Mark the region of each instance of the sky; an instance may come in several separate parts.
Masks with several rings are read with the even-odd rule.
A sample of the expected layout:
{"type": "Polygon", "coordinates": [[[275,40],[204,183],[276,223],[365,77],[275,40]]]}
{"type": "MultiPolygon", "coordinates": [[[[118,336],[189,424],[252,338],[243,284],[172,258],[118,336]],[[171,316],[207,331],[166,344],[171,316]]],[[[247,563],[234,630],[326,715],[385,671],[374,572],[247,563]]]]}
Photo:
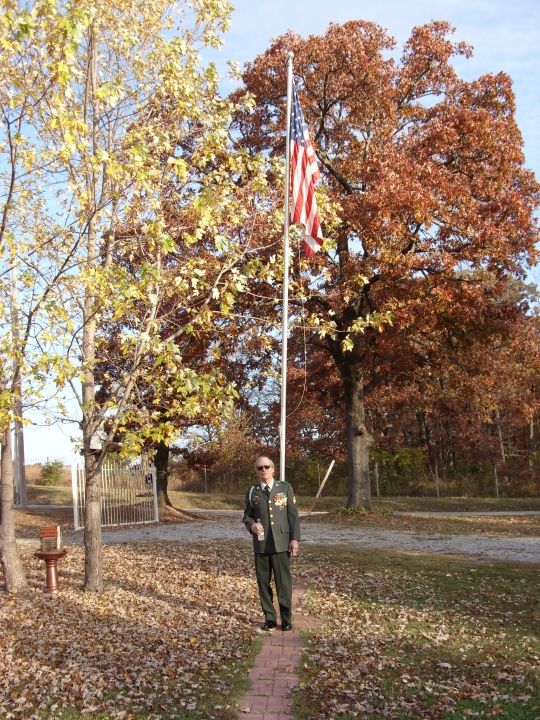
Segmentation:
{"type": "MultiPolygon", "coordinates": [[[[231,26],[221,50],[214,57],[223,69],[227,61],[234,60],[241,65],[257,56],[267,48],[271,40],[290,30],[303,36],[323,34],[331,22],[341,23],[350,20],[368,20],[381,25],[396,39],[398,50],[409,36],[412,28],[434,20],[448,20],[456,29],[454,40],[467,42],[473,46],[474,54],[470,60],[459,60],[456,67],[462,78],[471,80],[485,73],[507,72],[513,81],[517,107],[516,117],[523,136],[526,164],[540,179],[540,0],[408,0],[379,0],[369,3],[353,0],[232,0],[235,9],[232,16],[231,26]]],[[[25,453],[27,462],[72,457],[71,435],[78,435],[78,427],[72,426],[29,427],[25,431],[25,453]]],[[[540,269],[534,268],[529,277],[540,286],[540,269]]]]}

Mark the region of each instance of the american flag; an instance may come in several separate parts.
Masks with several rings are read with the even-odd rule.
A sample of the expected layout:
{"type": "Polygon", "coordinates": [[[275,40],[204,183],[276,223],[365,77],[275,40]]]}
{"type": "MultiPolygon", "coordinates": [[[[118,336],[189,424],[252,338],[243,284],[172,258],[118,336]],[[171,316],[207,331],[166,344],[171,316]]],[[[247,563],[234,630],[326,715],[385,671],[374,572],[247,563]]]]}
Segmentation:
{"type": "Polygon", "coordinates": [[[290,132],[290,167],[292,191],[292,199],[291,220],[304,226],[304,249],[307,256],[311,256],[320,249],[323,239],[319,219],[314,190],[314,186],[320,177],[314,149],[310,140],[308,130],[299,101],[296,87],[293,80],[290,132]]]}

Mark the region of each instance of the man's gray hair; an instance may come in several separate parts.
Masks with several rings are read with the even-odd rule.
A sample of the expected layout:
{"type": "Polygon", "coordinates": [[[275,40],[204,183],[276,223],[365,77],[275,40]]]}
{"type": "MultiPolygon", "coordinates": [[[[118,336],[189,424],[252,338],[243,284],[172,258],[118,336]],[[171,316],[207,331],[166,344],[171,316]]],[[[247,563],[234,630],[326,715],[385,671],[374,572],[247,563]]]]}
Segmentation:
{"type": "Polygon", "coordinates": [[[267,456],[262,455],[257,457],[255,463],[254,462],[255,468],[256,470],[258,465],[260,461],[260,460],[264,459],[267,460],[272,468],[274,467],[274,464],[272,460],[267,456]]]}

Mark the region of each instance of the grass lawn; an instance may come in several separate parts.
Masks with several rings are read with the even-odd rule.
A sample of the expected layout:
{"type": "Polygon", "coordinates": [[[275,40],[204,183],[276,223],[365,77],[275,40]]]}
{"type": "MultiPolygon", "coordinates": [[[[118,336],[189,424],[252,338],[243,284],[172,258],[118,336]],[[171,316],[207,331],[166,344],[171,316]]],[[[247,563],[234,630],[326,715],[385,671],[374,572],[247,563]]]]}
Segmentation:
{"type": "MultiPolygon", "coordinates": [[[[540,497],[530,498],[505,498],[423,497],[373,497],[373,506],[375,511],[386,512],[437,511],[443,512],[466,511],[508,511],[531,510],[540,511],[540,497]]],[[[199,509],[242,510],[245,497],[243,493],[237,495],[214,493],[192,493],[169,491],[170,498],[175,506],[194,510],[199,509]]],[[[63,504],[70,505],[72,501],[71,486],[50,486],[28,485],[28,504],[63,504]]],[[[337,511],[345,507],[346,497],[322,497],[316,503],[314,510],[337,511]]],[[[313,506],[314,498],[307,496],[298,496],[297,499],[300,509],[308,511],[313,506]]]]}
{"type": "MultiPolygon", "coordinates": [[[[4,720],[79,720],[91,716],[101,720],[233,720],[240,695],[246,688],[247,671],[261,640],[255,632],[260,616],[250,550],[244,543],[169,543],[110,544],[104,547],[105,593],[99,597],[81,590],[85,561],[81,547],[71,547],[62,564],[60,594],[54,598],[43,593],[43,566],[28,550],[22,553],[31,588],[18,596],[0,595],[0,717],[4,720]]],[[[293,572],[308,588],[302,606],[318,623],[305,637],[305,653],[300,665],[300,685],[295,692],[295,720],[381,720],[461,720],[468,719],[535,720],[540,712],[539,643],[534,634],[540,618],[540,597],[537,568],[383,550],[362,550],[331,546],[305,546],[293,572]]]]}
{"type": "Polygon", "coordinates": [[[300,685],[295,694],[296,720],[407,719],[459,720],[466,718],[500,718],[506,720],[537,720],[540,712],[540,645],[537,634],[540,609],[538,569],[482,563],[445,556],[415,555],[386,551],[320,548],[306,551],[304,572],[309,588],[303,607],[320,620],[320,626],[309,635],[300,685]]]}
{"type": "MultiPolygon", "coordinates": [[[[438,511],[444,512],[463,511],[497,511],[540,510],[540,497],[534,498],[454,498],[444,497],[440,498],[432,497],[386,497],[382,498],[373,498],[373,511],[383,512],[438,511]]],[[[243,509],[244,495],[207,494],[201,493],[186,493],[171,491],[170,496],[173,504],[188,509],[243,509]]],[[[316,502],[315,510],[330,511],[337,511],[344,508],[347,499],[343,497],[322,497],[316,502]]],[[[313,507],[314,498],[306,496],[298,496],[297,501],[301,510],[309,510],[313,507]]]]}
{"type": "Polygon", "coordinates": [[[423,534],[457,534],[503,536],[540,536],[540,516],[497,515],[491,516],[462,516],[458,514],[450,514],[439,516],[406,516],[376,505],[373,512],[343,510],[331,511],[325,515],[312,516],[310,522],[328,523],[356,527],[376,527],[423,534]]]}
{"type": "Polygon", "coordinates": [[[27,487],[27,502],[31,505],[44,505],[53,504],[51,505],[62,504],[71,505],[72,501],[72,491],[71,486],[62,485],[56,486],[46,486],[29,484],[27,487]]]}

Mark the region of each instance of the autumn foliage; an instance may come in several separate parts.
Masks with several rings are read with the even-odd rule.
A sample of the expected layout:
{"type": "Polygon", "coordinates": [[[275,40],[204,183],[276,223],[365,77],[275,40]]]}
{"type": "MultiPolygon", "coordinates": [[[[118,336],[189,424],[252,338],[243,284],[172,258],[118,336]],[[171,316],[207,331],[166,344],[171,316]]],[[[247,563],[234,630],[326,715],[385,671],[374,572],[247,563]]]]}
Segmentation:
{"type": "MultiPolygon", "coordinates": [[[[254,112],[238,116],[236,125],[248,148],[279,156],[284,152],[286,56],[292,50],[302,106],[311,130],[323,176],[321,195],[326,246],[313,260],[295,265],[295,302],[304,294],[302,323],[308,326],[311,356],[323,351],[337,373],[315,375],[323,389],[329,380],[327,402],[341,398],[342,436],[347,453],[348,505],[370,504],[369,459],[375,425],[365,415],[370,402],[372,415],[385,409],[375,403],[386,388],[399,388],[432,371],[434,364],[443,369],[445,355],[466,355],[470,345],[480,350],[499,329],[488,319],[508,313],[508,322],[526,310],[504,299],[514,279],[522,277],[528,263],[534,262],[538,230],[534,215],[540,191],[533,174],[525,168],[511,80],[505,73],[488,74],[468,83],[457,75],[452,60],[472,53],[466,44],[452,41],[452,28],[442,21],[415,28],[397,60],[393,41],[381,27],[365,21],[331,25],[324,36],[303,38],[291,33],[277,39],[268,50],[245,68],[244,89],[254,94],[254,112]]],[[[429,386],[417,385],[416,409],[420,411],[429,400],[429,386]]]]}

